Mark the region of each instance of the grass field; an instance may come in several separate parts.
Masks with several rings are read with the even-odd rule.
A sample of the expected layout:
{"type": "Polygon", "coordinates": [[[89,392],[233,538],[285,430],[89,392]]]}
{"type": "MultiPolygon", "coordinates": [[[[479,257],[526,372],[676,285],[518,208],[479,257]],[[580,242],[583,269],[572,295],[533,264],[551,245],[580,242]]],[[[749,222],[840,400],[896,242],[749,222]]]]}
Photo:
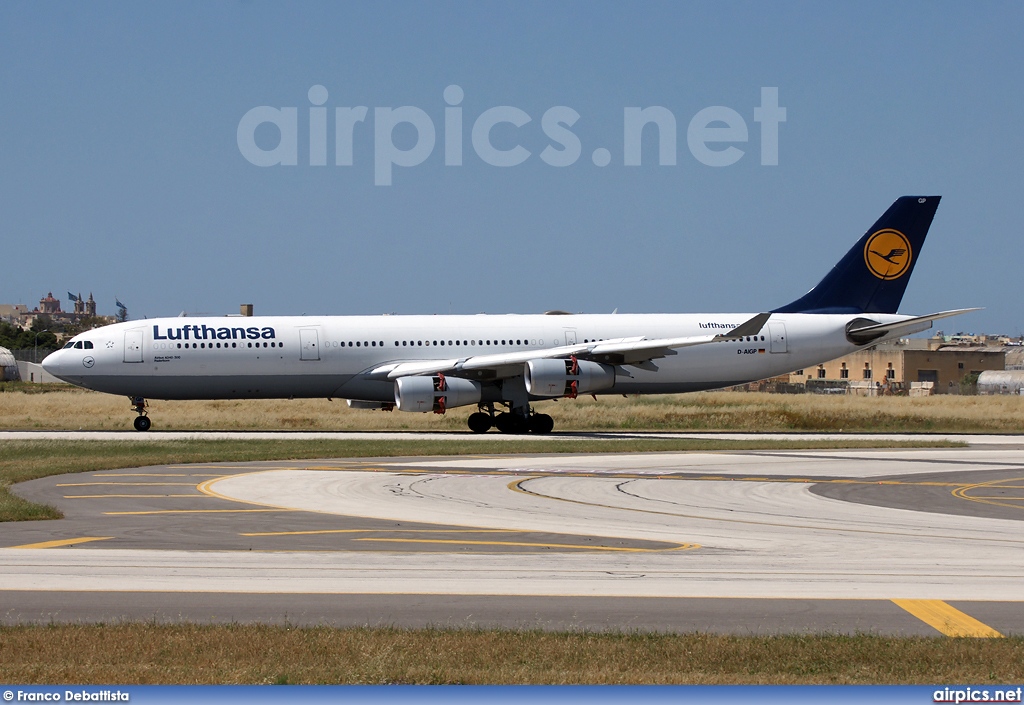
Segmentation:
{"type": "Polygon", "coordinates": [[[0,627],[0,682],[36,684],[678,684],[925,684],[946,683],[1015,684],[1024,680],[1024,639],[893,638],[877,636],[809,636],[741,637],[707,635],[555,633],[537,631],[353,629],[136,624],[0,627]]]}
{"type": "MultiPolygon", "coordinates": [[[[1024,398],[1017,396],[856,397],[852,396],[786,395],[733,392],[708,392],[682,395],[582,398],[538,403],[537,409],[554,416],[556,430],[679,430],[898,432],[1016,433],[1024,431],[1024,398]]],[[[150,415],[156,430],[466,430],[465,419],[476,407],[457,408],[442,417],[431,414],[350,410],[343,401],[320,399],[289,400],[199,401],[151,401],[150,415]]],[[[0,385],[0,430],[97,430],[130,429],[134,418],[128,399],[60,385],[5,384],[0,385]]]]}

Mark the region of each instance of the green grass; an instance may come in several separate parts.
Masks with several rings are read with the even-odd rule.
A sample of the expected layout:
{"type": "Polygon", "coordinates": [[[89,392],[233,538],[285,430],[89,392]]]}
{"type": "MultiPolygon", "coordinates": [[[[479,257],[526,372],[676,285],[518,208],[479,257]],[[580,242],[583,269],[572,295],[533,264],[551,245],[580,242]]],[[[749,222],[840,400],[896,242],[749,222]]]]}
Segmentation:
{"type": "Polygon", "coordinates": [[[1012,684],[1024,681],[1024,638],[998,639],[902,638],[870,635],[745,637],[696,634],[545,632],[537,630],[349,629],[230,625],[171,625],[130,623],[109,625],[63,625],[0,627],[0,682],[38,684],[600,684],[923,684],[946,683],[1012,684]]]}
{"type": "Polygon", "coordinates": [[[435,456],[442,455],[539,453],[697,451],[768,449],[884,448],[903,447],[953,447],[960,445],[942,441],[926,442],[843,441],[728,441],[716,439],[680,440],[649,438],[622,440],[567,441],[551,440],[466,440],[454,435],[451,440],[429,441],[410,436],[382,441],[350,440],[235,440],[129,441],[0,441],[0,521],[23,521],[61,518],[62,514],[55,508],[26,501],[9,492],[12,484],[57,474],[169,464],[351,457],[435,456]]]}

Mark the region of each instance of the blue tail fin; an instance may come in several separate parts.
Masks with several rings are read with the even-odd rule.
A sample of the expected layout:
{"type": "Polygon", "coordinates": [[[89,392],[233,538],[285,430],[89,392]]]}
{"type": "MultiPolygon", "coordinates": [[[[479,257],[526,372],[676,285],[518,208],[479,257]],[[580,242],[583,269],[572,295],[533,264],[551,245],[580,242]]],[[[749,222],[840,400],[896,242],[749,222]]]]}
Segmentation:
{"type": "Polygon", "coordinates": [[[827,275],[821,282],[802,297],[774,311],[780,313],[896,313],[940,200],[938,196],[923,197],[905,196],[896,200],[892,205],[827,275]]]}

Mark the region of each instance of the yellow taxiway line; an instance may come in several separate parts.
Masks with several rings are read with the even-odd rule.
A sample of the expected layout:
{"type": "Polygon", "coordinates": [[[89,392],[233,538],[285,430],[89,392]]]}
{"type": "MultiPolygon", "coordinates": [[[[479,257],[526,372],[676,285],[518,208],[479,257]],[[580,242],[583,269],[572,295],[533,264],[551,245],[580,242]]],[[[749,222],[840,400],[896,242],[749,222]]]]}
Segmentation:
{"type": "Polygon", "coordinates": [[[86,482],[82,483],[59,483],[54,486],[59,487],[71,487],[94,486],[146,486],[150,487],[167,486],[190,486],[194,487],[196,483],[186,482],[161,482],[157,483],[139,482],[86,482]]]}
{"type": "Polygon", "coordinates": [[[138,511],[104,512],[104,515],[114,516],[133,515],[150,515],[173,514],[239,513],[268,512],[283,512],[298,511],[300,510],[282,509],[198,509],[196,510],[162,510],[138,511]]]}
{"type": "Polygon", "coordinates": [[[13,549],[40,549],[60,547],[95,541],[109,540],[114,537],[81,537],[77,538],[50,541],[23,545],[7,547],[13,549]]]}
{"type": "Polygon", "coordinates": [[[209,498],[205,495],[197,494],[103,494],[97,495],[65,495],[64,499],[85,499],[108,498],[205,498],[209,498]]]}
{"type": "Polygon", "coordinates": [[[701,547],[696,544],[679,544],[671,548],[663,549],[628,547],[615,547],[588,545],[522,542],[469,540],[422,539],[383,538],[357,538],[356,541],[432,544],[490,546],[505,546],[538,548],[569,549],[589,551],[634,552],[657,552],[691,550],[701,547]]]}
{"type": "Polygon", "coordinates": [[[1001,633],[976,619],[958,610],[942,600],[912,599],[892,599],[895,604],[945,635],[955,637],[993,638],[1004,637],[1001,633]]]}
{"type": "Polygon", "coordinates": [[[472,533],[476,534],[495,533],[527,533],[514,530],[487,529],[366,529],[334,529],[330,530],[313,530],[245,533],[239,535],[249,537],[272,536],[287,536],[333,534],[372,533],[472,533]]]}

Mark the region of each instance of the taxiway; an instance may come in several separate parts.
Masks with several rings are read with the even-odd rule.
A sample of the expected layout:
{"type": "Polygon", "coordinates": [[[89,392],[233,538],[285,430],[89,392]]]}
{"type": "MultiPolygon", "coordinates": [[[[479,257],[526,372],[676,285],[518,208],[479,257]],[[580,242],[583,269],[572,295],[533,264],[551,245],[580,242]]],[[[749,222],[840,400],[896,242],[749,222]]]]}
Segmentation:
{"type": "Polygon", "coordinates": [[[969,448],[929,449],[499,456],[364,459],[166,466],[48,477],[15,488],[20,496],[60,506],[67,518],[60,521],[0,525],[0,617],[4,622],[131,619],[308,623],[702,630],[749,634],[806,631],[989,635],[1024,633],[1024,455],[1015,436],[969,448]]]}

